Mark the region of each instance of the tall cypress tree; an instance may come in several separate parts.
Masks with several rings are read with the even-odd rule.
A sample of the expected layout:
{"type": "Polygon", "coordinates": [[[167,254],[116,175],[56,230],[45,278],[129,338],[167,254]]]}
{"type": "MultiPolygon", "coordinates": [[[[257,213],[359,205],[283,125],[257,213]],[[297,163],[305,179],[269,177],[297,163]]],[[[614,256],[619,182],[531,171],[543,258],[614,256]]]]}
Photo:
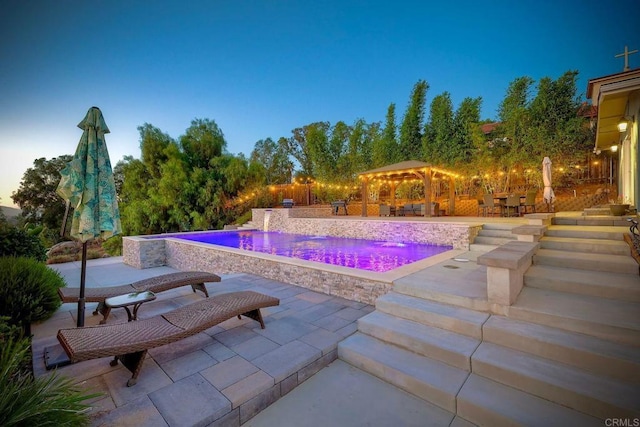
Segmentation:
{"type": "Polygon", "coordinates": [[[426,96],[429,86],[427,82],[423,80],[419,80],[414,86],[412,92],[410,102],[405,113],[400,129],[400,143],[399,141],[400,160],[416,160],[421,158],[422,150],[422,134],[426,96]]]}
{"type": "Polygon", "coordinates": [[[447,164],[450,157],[451,143],[453,132],[453,108],[449,92],[444,92],[434,98],[431,104],[429,121],[425,129],[425,137],[423,143],[423,156],[429,163],[436,164],[447,164]]]}

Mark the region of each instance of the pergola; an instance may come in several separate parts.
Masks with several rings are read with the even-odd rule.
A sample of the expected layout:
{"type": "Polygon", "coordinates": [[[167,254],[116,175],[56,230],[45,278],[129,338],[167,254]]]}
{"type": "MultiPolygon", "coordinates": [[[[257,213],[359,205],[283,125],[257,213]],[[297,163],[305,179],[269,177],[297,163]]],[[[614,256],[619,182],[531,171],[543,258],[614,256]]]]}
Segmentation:
{"type": "Polygon", "coordinates": [[[358,175],[362,182],[362,216],[367,217],[367,192],[368,184],[374,180],[380,180],[389,181],[391,188],[391,204],[395,206],[395,192],[397,184],[404,180],[417,178],[422,180],[425,188],[425,216],[431,217],[431,183],[432,177],[437,174],[450,178],[449,193],[449,215],[453,215],[455,208],[455,189],[454,180],[456,176],[454,172],[435,167],[425,162],[410,160],[363,172],[358,175]]]}

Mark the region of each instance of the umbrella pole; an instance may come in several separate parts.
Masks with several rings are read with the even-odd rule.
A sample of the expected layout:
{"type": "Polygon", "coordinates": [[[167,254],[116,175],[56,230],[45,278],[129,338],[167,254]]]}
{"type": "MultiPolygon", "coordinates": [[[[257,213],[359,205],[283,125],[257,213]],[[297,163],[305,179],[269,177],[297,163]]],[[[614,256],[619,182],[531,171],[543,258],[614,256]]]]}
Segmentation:
{"type": "Polygon", "coordinates": [[[86,268],[87,242],[86,240],[82,245],[81,275],[80,287],[79,294],[78,304],[77,323],[77,327],[84,327],[85,309],[85,288],[86,268]]]}
{"type": "Polygon", "coordinates": [[[60,233],[60,237],[64,237],[65,235],[67,221],[70,208],[70,202],[68,201],[67,200],[65,212],[62,223],[61,231],[60,233]]]}

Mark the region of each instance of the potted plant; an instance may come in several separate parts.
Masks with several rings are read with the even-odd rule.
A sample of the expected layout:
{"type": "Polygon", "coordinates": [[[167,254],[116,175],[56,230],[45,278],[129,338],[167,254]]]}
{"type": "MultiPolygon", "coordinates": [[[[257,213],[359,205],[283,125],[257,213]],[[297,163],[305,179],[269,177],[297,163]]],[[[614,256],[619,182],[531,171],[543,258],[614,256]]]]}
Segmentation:
{"type": "Polygon", "coordinates": [[[621,216],[625,214],[628,209],[630,205],[629,203],[625,203],[625,198],[624,200],[623,196],[618,196],[618,198],[617,203],[610,199],[610,206],[609,204],[610,210],[612,215],[617,216],[621,216]]]}

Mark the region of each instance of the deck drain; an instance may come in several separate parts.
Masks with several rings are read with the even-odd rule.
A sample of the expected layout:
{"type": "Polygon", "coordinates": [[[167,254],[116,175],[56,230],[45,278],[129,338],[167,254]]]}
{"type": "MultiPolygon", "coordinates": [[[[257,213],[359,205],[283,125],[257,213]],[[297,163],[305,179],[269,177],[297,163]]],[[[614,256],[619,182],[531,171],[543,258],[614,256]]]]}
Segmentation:
{"type": "Polygon", "coordinates": [[[444,265],[445,268],[453,269],[457,269],[459,268],[458,266],[450,265],[444,265]]]}

